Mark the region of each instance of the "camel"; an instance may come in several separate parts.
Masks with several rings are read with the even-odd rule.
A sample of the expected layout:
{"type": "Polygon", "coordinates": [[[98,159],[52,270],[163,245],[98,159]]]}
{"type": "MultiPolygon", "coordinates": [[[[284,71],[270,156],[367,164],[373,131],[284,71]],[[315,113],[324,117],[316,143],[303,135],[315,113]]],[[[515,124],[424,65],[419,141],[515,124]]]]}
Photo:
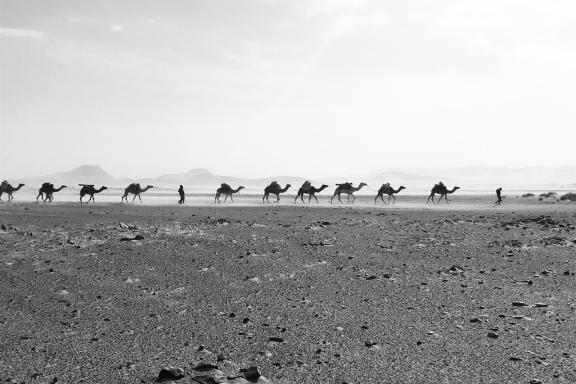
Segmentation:
{"type": "Polygon", "coordinates": [[[391,187],[389,183],[387,183],[382,185],[378,191],[377,195],[375,198],[375,203],[377,202],[378,196],[384,202],[383,196],[384,194],[388,195],[388,205],[390,201],[390,198],[393,198],[393,202],[394,204],[396,199],[394,195],[398,193],[406,187],[402,186],[401,186],[396,190],[395,191],[393,187],[391,187]]]}
{"type": "Polygon", "coordinates": [[[309,204],[310,202],[312,197],[315,198],[315,199],[318,204],[318,199],[316,198],[315,193],[318,193],[328,187],[328,185],[323,185],[319,188],[317,188],[313,186],[307,180],[302,186],[298,191],[298,192],[295,198],[294,203],[296,203],[299,196],[301,200],[304,204],[303,195],[308,193],[309,197],[309,204]]]}
{"type": "Polygon", "coordinates": [[[449,203],[448,200],[447,195],[453,193],[461,187],[456,186],[451,189],[453,190],[448,190],[446,186],[442,183],[441,183],[434,185],[427,200],[427,205],[431,199],[433,204],[434,204],[434,198],[435,194],[440,194],[440,197],[437,204],[439,204],[443,197],[444,197],[447,203],[449,203]]]}
{"type": "Polygon", "coordinates": [[[273,181],[270,185],[265,188],[264,193],[262,200],[266,200],[266,202],[269,202],[268,198],[269,194],[275,194],[277,198],[276,202],[277,204],[280,200],[280,194],[286,192],[291,186],[292,185],[288,184],[283,188],[275,181],[273,181]]]}
{"type": "Polygon", "coordinates": [[[102,188],[96,189],[95,190],[94,185],[78,184],[78,185],[82,187],[80,191],[80,201],[81,205],[83,203],[82,198],[86,195],[90,195],[90,196],[89,200],[85,203],[89,203],[92,200],[95,204],[94,195],[95,194],[99,193],[104,190],[109,189],[105,186],[100,187],[102,188]]]}
{"type": "Polygon", "coordinates": [[[150,185],[149,185],[143,189],[141,187],[139,183],[131,183],[124,191],[124,195],[122,196],[121,203],[122,203],[125,198],[127,204],[128,202],[127,198],[128,194],[133,194],[134,196],[132,202],[132,204],[137,196],[142,204],[142,201],[140,195],[141,193],[145,192],[150,189],[154,187],[150,185]]]}
{"type": "Polygon", "coordinates": [[[226,183],[222,183],[220,188],[217,189],[215,197],[215,203],[220,203],[220,197],[223,193],[225,196],[224,204],[229,196],[231,200],[233,203],[233,195],[234,193],[238,193],[240,190],[245,188],[244,186],[240,186],[236,189],[235,190],[231,188],[231,186],[226,183]]]}
{"type": "Polygon", "coordinates": [[[0,200],[1,202],[1,197],[4,192],[8,195],[8,202],[10,203],[13,198],[12,193],[21,189],[25,184],[20,184],[16,187],[11,186],[5,179],[0,185],[0,200]]]}
{"type": "Polygon", "coordinates": [[[42,199],[45,204],[48,200],[48,202],[52,202],[53,198],[53,193],[61,191],[62,189],[68,187],[65,185],[60,186],[62,187],[56,188],[55,189],[54,184],[48,182],[44,182],[46,183],[43,183],[39,190],[39,192],[36,199],[37,199],[37,204],[39,198],[43,198],[42,199]]]}
{"type": "Polygon", "coordinates": [[[352,204],[355,200],[355,196],[352,194],[357,191],[358,191],[365,186],[367,186],[367,184],[363,182],[360,183],[358,187],[354,187],[353,188],[352,183],[348,182],[345,183],[337,184],[336,183],[337,187],[331,199],[331,205],[335,196],[338,196],[338,200],[341,204],[342,202],[339,195],[344,194],[348,195],[348,203],[351,195],[353,198],[352,204]]]}

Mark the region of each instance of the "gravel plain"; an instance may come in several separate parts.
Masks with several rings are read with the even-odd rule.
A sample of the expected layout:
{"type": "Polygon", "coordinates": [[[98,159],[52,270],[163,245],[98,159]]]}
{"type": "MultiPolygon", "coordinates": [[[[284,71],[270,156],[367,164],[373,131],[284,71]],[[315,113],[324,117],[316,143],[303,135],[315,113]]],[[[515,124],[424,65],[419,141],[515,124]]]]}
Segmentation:
{"type": "Polygon", "coordinates": [[[20,204],[0,205],[0,378],[7,383],[153,383],[164,367],[180,368],[177,383],[510,383],[576,383],[576,212],[573,207],[520,205],[513,209],[402,208],[278,206],[247,207],[123,206],[116,204],[80,205],[68,203],[48,205],[20,204]]]}

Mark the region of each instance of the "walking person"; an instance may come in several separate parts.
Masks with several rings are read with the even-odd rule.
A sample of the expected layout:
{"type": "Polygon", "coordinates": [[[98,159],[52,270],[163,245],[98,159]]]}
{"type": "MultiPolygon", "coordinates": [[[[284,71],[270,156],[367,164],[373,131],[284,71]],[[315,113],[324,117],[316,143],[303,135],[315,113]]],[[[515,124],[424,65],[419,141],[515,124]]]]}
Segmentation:
{"type": "Polygon", "coordinates": [[[180,196],[180,200],[178,202],[179,204],[183,204],[185,200],[185,194],[184,189],[182,185],[179,186],[178,192],[180,196]]]}
{"type": "Polygon", "coordinates": [[[496,188],[496,195],[498,200],[495,203],[495,204],[500,205],[502,201],[501,193],[502,189],[500,186],[497,190],[496,188]]]}

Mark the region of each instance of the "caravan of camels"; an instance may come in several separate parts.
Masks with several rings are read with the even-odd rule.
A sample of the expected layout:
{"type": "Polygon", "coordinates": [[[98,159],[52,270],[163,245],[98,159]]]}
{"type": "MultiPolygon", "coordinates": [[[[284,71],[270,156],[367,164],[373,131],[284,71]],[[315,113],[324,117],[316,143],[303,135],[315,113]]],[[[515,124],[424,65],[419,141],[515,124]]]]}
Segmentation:
{"type": "MultiPolygon", "coordinates": [[[[338,183],[330,200],[331,205],[335,197],[342,204],[341,195],[347,195],[347,203],[354,203],[356,196],[353,194],[368,185],[362,181],[356,188],[351,182],[338,183]]],[[[455,186],[449,190],[441,181],[430,190],[426,203],[439,204],[443,198],[448,204],[448,195],[453,193],[461,187],[455,186]],[[439,199],[435,201],[435,195],[439,195],[439,199]]],[[[302,184],[295,197],[294,201],[295,205],[299,198],[304,203],[304,194],[308,195],[308,204],[314,198],[318,204],[317,194],[330,186],[323,184],[318,188],[312,185],[309,180],[302,184]]],[[[382,203],[395,203],[397,194],[407,187],[401,186],[396,189],[386,182],[379,189],[374,199],[375,205],[380,197],[382,203]],[[384,199],[384,195],[388,196],[387,202],[384,199]]],[[[62,185],[57,188],[52,183],[46,182],[40,186],[36,199],[38,203],[40,198],[44,203],[52,202],[55,194],[68,186],[62,185]]],[[[263,190],[262,203],[269,203],[269,195],[276,195],[275,203],[280,202],[280,194],[287,192],[292,185],[288,184],[283,188],[277,181],[273,181],[263,190]]],[[[81,188],[79,194],[81,204],[91,202],[95,203],[94,195],[102,192],[109,187],[103,186],[97,189],[94,184],[78,184],[81,188]],[[90,196],[87,201],[82,201],[86,195],[90,196]]],[[[125,188],[120,202],[128,201],[128,195],[133,195],[132,204],[137,197],[142,204],[141,194],[155,187],[149,185],[143,188],[139,183],[132,183],[125,188]]],[[[214,202],[220,204],[220,197],[224,194],[224,204],[229,197],[233,203],[233,195],[246,187],[240,186],[235,189],[225,182],[216,191],[214,202]]],[[[16,188],[5,180],[0,185],[0,203],[3,194],[7,194],[9,203],[13,198],[13,194],[26,185],[20,183],[16,188]]]]}

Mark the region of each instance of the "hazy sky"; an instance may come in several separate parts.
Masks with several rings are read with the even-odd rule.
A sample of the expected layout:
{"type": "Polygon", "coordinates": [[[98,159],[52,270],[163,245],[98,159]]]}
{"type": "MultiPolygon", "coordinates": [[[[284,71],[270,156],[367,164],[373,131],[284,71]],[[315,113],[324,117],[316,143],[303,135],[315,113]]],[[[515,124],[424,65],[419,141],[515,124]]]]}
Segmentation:
{"type": "Polygon", "coordinates": [[[217,173],[242,176],[285,174],[308,176],[334,175],[392,167],[437,167],[490,164],[511,166],[576,164],[576,1],[485,0],[481,1],[285,0],[101,0],[0,0],[0,178],[15,179],[66,170],[84,164],[99,164],[115,176],[154,176],[202,167],[217,173]]]}

